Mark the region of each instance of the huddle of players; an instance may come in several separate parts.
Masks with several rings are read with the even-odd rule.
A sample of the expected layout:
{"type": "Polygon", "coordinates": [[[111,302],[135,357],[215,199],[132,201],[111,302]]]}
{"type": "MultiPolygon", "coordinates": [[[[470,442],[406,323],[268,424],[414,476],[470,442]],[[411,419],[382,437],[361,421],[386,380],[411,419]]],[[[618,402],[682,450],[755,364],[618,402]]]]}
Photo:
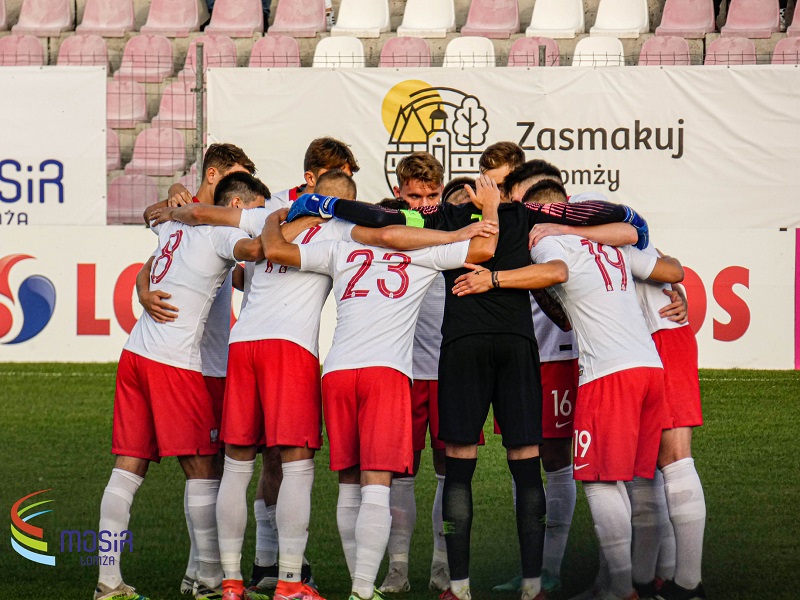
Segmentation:
{"type": "MultiPolygon", "coordinates": [[[[319,599],[304,570],[314,451],[320,447],[321,406],[325,411],[333,469],[340,472],[337,520],[356,598],[370,599],[380,562],[388,546],[391,569],[380,589],[387,592],[408,591],[408,551],[416,517],[413,481],[429,420],[438,484],[433,514],[434,542],[431,587],[444,590],[443,597],[467,600],[472,477],[479,434],[491,400],[503,432],[516,489],[517,520],[523,561],[522,581],[511,583],[529,600],[556,588],[576,495],[570,462],[572,416],[578,417],[576,343],[556,328],[524,290],[555,285],[574,326],[594,318],[571,311],[572,256],[554,247],[549,255],[539,249],[573,237],[543,239],[533,250],[544,264],[530,266],[527,241],[530,224],[543,220],[580,224],[621,219],[599,202],[575,206],[503,205],[495,179],[505,179],[504,198],[563,195],[558,170],[540,160],[522,164],[522,150],[507,142],[494,145],[482,158],[483,177],[472,187],[448,186],[448,200],[470,206],[438,205],[444,171],[432,156],[418,152],[399,163],[397,195],[421,211],[387,211],[354,202],[356,161],[345,144],[325,138],[312,142],[306,157],[306,187],[273,196],[256,178],[233,171],[254,172],[253,164],[235,147],[215,144],[207,153],[198,204],[150,210],[160,247],[143,270],[143,303],[154,318],[142,317],[122,355],[116,399],[113,452],[119,456],[101,507],[101,528],[123,531],[127,527],[130,505],[149,461],[176,454],[187,475],[185,507],[193,550],[182,589],[208,599],[221,588],[224,600],[255,597],[266,583],[263,568],[246,593],[239,565],[247,513],[245,498],[258,446],[279,447],[283,478],[274,513],[279,544],[276,598],[319,599]],[[244,305],[231,337],[221,421],[200,374],[201,341],[210,337],[209,299],[231,287],[223,282],[234,260],[248,260],[244,305]],[[320,211],[368,225],[409,222],[444,231],[397,227],[373,228],[304,217],[280,228],[288,206],[303,191],[344,198],[320,211]],[[332,285],[338,308],[336,333],[320,386],[317,342],[321,307],[332,285]],[[221,484],[214,471],[216,424],[221,422],[226,457],[221,484]],[[543,364],[544,412],[531,314],[533,307],[543,364]],[[539,459],[539,448],[548,477],[547,528],[539,459]],[[493,323],[470,330],[464,312],[493,323]],[[184,442],[170,426],[187,422],[184,442]],[[521,315],[521,297],[527,310],[527,324],[508,315],[521,315]],[[413,388],[411,336],[422,306],[414,343],[413,388]],[[487,312],[486,301],[514,310],[487,312]],[[437,379],[444,379],[445,397],[437,399],[437,379]],[[485,264],[468,272],[460,267],[466,261],[485,264]],[[447,415],[437,428],[437,406],[447,415]],[[185,227],[207,223],[229,227],[185,227]]],[[[630,402],[627,389],[623,407],[603,405],[620,396],[600,386],[596,422],[590,417],[574,425],[576,458],[593,457],[574,474],[585,481],[609,582],[599,577],[594,595],[633,599],[632,581],[651,597],[663,530],[663,484],[651,484],[663,419],[649,418],[649,442],[636,446],[639,413],[658,414],[661,400],[630,402]],[[636,555],[653,563],[630,573],[631,514],[615,482],[634,479],[633,496],[636,555]],[[608,413],[637,404],[626,430],[602,430],[608,413]],[[625,438],[624,449],[605,441],[625,438]],[[620,455],[633,458],[620,468],[620,455]]],[[[694,494],[674,493],[681,506],[669,511],[675,527],[679,567],[660,593],[664,598],[703,597],[698,575],[705,508],[685,437],[668,434],[699,424],[699,395],[691,424],[675,415],[661,443],[666,484],[694,494]],[[688,552],[680,534],[693,527],[695,534],[688,552]]],[[[601,245],[636,241],[635,231],[623,224],[624,230],[579,230],[607,292],[615,291],[608,272],[619,271],[621,292],[634,293],[627,251],[601,245]]],[[[633,362],[593,357],[602,366],[580,381],[583,387],[642,366],[658,388],[659,356],[640,364],[650,347],[632,333],[638,344],[633,362]]],[[[102,567],[95,598],[143,598],[121,580],[117,567],[102,567]]],[[[638,259],[640,277],[660,268],[677,280],[675,264],[656,258],[638,259]]],[[[314,196],[300,196],[294,211],[313,213],[314,196]]],[[[656,311],[651,330],[670,322],[656,311]]],[[[227,322],[230,297],[215,301],[227,307],[218,322],[227,322]]],[[[678,374],[696,382],[696,349],[693,371],[678,374]]],[[[626,312],[622,330],[635,330],[626,312]]],[[[609,340],[620,339],[612,322],[609,340]]]]}

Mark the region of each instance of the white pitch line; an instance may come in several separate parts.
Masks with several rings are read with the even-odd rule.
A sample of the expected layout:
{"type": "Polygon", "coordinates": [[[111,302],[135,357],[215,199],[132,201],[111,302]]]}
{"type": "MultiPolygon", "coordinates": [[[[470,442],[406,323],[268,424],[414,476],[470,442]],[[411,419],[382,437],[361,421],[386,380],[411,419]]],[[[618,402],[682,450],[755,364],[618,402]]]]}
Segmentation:
{"type": "Polygon", "coordinates": [[[46,377],[78,377],[91,376],[95,377],[100,376],[100,377],[107,376],[115,376],[115,373],[100,373],[96,372],[74,373],[44,372],[30,372],[8,371],[0,371],[0,376],[23,376],[46,377]]]}

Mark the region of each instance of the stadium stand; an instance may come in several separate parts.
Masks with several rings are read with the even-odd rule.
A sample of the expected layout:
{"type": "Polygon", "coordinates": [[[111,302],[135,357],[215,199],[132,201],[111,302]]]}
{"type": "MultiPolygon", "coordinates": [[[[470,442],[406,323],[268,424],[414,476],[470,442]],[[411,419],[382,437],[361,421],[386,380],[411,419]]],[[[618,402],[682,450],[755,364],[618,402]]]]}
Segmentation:
{"type": "Polygon", "coordinates": [[[469,36],[453,38],[447,45],[443,62],[443,67],[471,68],[472,67],[492,67],[496,66],[496,62],[494,48],[492,41],[486,37],[469,36]]]}
{"type": "Polygon", "coordinates": [[[642,66],[661,65],[691,65],[689,44],[683,37],[673,36],[654,36],[645,41],[640,51],[638,65],[642,66]]]}
{"type": "Polygon", "coordinates": [[[35,36],[29,35],[12,34],[0,38],[0,66],[40,66],[45,64],[44,48],[41,43],[35,36]]]}
{"type": "Polygon", "coordinates": [[[538,66],[559,66],[560,62],[559,49],[555,39],[540,36],[520,38],[513,43],[509,51],[508,61],[507,66],[511,67],[524,66],[533,67],[538,66]],[[545,65],[540,65],[540,46],[545,46],[545,65]]]}
{"type": "Polygon", "coordinates": [[[135,174],[127,174],[114,179],[108,187],[107,224],[134,224],[141,225],[143,212],[146,207],[157,202],[159,197],[157,185],[153,179],[145,175],[135,174]]]}
{"type": "Polygon", "coordinates": [[[771,61],[771,64],[790,64],[795,65],[800,64],[800,37],[787,37],[779,41],[774,48],[771,61]]]}
{"type": "Polygon", "coordinates": [[[107,128],[106,168],[107,172],[117,170],[121,168],[121,161],[120,144],[118,134],[112,127],[107,128]]]}
{"type": "Polygon", "coordinates": [[[181,177],[178,181],[181,184],[194,196],[196,193],[198,188],[197,179],[197,169],[198,171],[197,163],[193,163],[186,174],[181,177]]]}
{"type": "Polygon", "coordinates": [[[100,66],[108,68],[108,52],[106,43],[104,39],[98,35],[92,34],[78,34],[65,38],[60,47],[56,65],[63,66],[100,66]]]}
{"type": "Polygon", "coordinates": [[[107,122],[109,127],[121,129],[133,129],[139,124],[147,121],[147,106],[145,89],[142,84],[128,80],[110,80],[107,85],[107,122]]]}
{"type": "Polygon", "coordinates": [[[203,22],[198,0],[152,0],[146,24],[141,29],[142,33],[160,34],[170,37],[188,37],[190,32],[198,31],[203,22]]]}
{"type": "Polygon", "coordinates": [[[757,60],[755,44],[749,38],[720,37],[712,42],[707,48],[704,63],[706,65],[735,65],[756,64],[757,60]]]}
{"type": "Polygon", "coordinates": [[[125,167],[125,173],[131,175],[136,174],[156,176],[174,176],[176,172],[183,172],[187,166],[186,151],[183,138],[180,132],[171,128],[154,127],[142,131],[136,138],[131,162],[125,167]]]}
{"type": "Polygon", "coordinates": [[[361,38],[378,38],[381,34],[390,31],[390,16],[388,0],[342,0],[337,16],[336,23],[331,29],[331,35],[356,37],[361,38]]]}
{"type": "Polygon", "coordinates": [[[573,56],[572,67],[581,67],[588,66],[592,67],[623,66],[625,63],[623,46],[621,41],[614,37],[585,37],[577,42],[573,56]]]}
{"type": "Polygon", "coordinates": [[[733,37],[760,38],[770,38],[771,34],[780,31],[779,12],[779,5],[777,0],[731,0],[728,9],[726,23],[720,30],[721,35],[733,37]]]}
{"type": "Polygon", "coordinates": [[[258,40],[252,47],[249,63],[250,67],[264,68],[297,67],[301,67],[299,47],[297,41],[293,38],[288,36],[272,35],[268,35],[258,40]]]}
{"type": "Polygon", "coordinates": [[[792,20],[790,25],[787,29],[787,35],[791,37],[800,36],[800,2],[796,2],[792,20]]]}
{"type": "Polygon", "coordinates": [[[84,11],[82,21],[75,30],[79,33],[100,35],[104,37],[124,37],[125,33],[133,31],[135,27],[134,0],[87,0],[84,11]]]}
{"type": "Polygon", "coordinates": [[[406,36],[430,38],[445,38],[449,32],[454,32],[456,27],[455,20],[455,10],[453,0],[408,0],[404,11],[402,23],[397,30],[397,36],[406,36]]]}
{"type": "Polygon", "coordinates": [[[24,0],[21,6],[18,23],[12,27],[12,32],[19,34],[28,34],[40,37],[57,36],[66,31],[71,31],[73,27],[72,3],[67,0],[24,0]]]}
{"type": "Polygon", "coordinates": [[[713,0],[666,0],[661,23],[656,29],[656,35],[671,36],[677,36],[690,39],[697,38],[702,38],[707,34],[716,30],[713,0]]]}
{"type": "Polygon", "coordinates": [[[252,37],[257,33],[264,33],[264,14],[262,10],[261,0],[216,0],[210,23],[205,28],[205,34],[224,35],[235,38],[247,38],[252,37]]]}
{"type": "Polygon", "coordinates": [[[128,41],[125,46],[120,69],[114,74],[114,78],[129,79],[144,83],[159,83],[173,74],[173,52],[171,42],[165,37],[160,35],[146,34],[139,34],[128,41]]]}
{"type": "Polygon", "coordinates": [[[151,124],[155,127],[162,127],[180,129],[193,129],[196,124],[196,97],[193,91],[194,87],[194,82],[178,82],[172,84],[165,89],[161,97],[158,114],[153,119],[151,124]]]}
{"type": "Polygon", "coordinates": [[[595,23],[590,30],[590,35],[611,36],[621,38],[638,38],[641,34],[649,32],[649,13],[647,0],[600,0],[595,23]]]}
{"type": "Polygon", "coordinates": [[[556,39],[568,39],[575,38],[577,34],[585,33],[585,20],[583,0],[537,0],[534,5],[530,24],[526,31],[526,36],[531,37],[541,36],[556,39]]]}
{"type": "Polygon", "coordinates": [[[518,33],[520,29],[519,6],[517,0],[472,0],[470,6],[466,24],[461,30],[461,34],[467,36],[479,36],[488,38],[507,39],[514,33],[518,33]]]}
{"type": "Polygon", "coordinates": [[[237,61],[237,55],[235,43],[230,37],[222,35],[204,35],[193,38],[187,51],[184,69],[177,75],[181,81],[194,81],[196,77],[197,44],[203,43],[203,73],[210,67],[236,67],[237,61]]]}
{"type": "Polygon", "coordinates": [[[269,34],[281,34],[304,38],[309,37],[316,37],[319,32],[326,32],[327,25],[324,0],[281,0],[277,5],[276,12],[273,24],[269,29],[269,34]]]}
{"type": "Polygon", "coordinates": [[[338,68],[361,67],[365,67],[365,58],[363,44],[358,38],[340,36],[338,37],[330,37],[321,39],[318,43],[314,54],[313,67],[318,68],[338,68]]]}
{"type": "Polygon", "coordinates": [[[429,45],[423,38],[409,37],[404,36],[400,37],[391,38],[384,43],[381,51],[379,67],[431,67],[431,53],[429,45]]]}

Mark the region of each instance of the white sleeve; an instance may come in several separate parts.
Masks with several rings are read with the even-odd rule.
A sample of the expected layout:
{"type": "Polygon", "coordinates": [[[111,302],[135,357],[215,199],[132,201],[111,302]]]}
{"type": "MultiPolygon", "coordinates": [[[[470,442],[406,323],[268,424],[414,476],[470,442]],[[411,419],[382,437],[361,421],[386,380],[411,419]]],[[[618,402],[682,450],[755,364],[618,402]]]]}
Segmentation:
{"type": "Polygon", "coordinates": [[[158,223],[160,224],[155,224],[150,226],[151,231],[155,234],[158,235],[164,223],[158,223]]]}
{"type": "Polygon", "coordinates": [[[564,248],[555,238],[548,237],[543,239],[531,249],[531,257],[534,263],[540,264],[555,260],[561,260],[568,263],[567,253],[564,248]]]}
{"type": "Polygon", "coordinates": [[[260,235],[270,211],[260,207],[258,208],[248,209],[242,210],[240,219],[239,228],[246,232],[250,237],[255,237],[260,235]]]}
{"type": "Polygon", "coordinates": [[[462,267],[468,254],[470,241],[466,240],[455,243],[433,246],[424,251],[417,260],[416,256],[413,262],[441,271],[456,269],[462,267]]]}
{"type": "Polygon", "coordinates": [[[654,269],[658,259],[658,256],[641,251],[633,246],[621,248],[622,251],[626,253],[628,257],[628,261],[632,274],[639,279],[643,280],[648,278],[654,269]]]}
{"type": "Polygon", "coordinates": [[[331,240],[314,243],[298,245],[301,257],[301,271],[311,271],[333,276],[333,270],[339,241],[331,240]]]}
{"type": "Polygon", "coordinates": [[[342,241],[349,242],[353,241],[352,235],[352,231],[355,225],[346,221],[339,219],[334,219],[325,226],[330,227],[336,227],[336,233],[340,236],[342,241]]]}
{"type": "Polygon", "coordinates": [[[209,239],[215,251],[220,257],[228,260],[235,261],[234,249],[239,240],[251,238],[243,231],[239,229],[225,226],[219,227],[209,226],[209,239]]]}

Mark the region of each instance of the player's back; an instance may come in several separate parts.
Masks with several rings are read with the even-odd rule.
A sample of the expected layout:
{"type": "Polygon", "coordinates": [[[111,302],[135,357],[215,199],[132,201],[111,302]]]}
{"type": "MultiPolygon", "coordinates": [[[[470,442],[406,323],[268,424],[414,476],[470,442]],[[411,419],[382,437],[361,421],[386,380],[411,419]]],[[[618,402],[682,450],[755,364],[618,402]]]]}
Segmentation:
{"type": "MultiPolygon", "coordinates": [[[[663,291],[671,289],[670,284],[663,283],[647,280],[642,281],[637,279],[636,286],[637,298],[651,334],[662,329],[673,329],[689,325],[686,323],[677,323],[668,319],[662,318],[658,311],[672,302],[663,291]]],[[[659,256],[656,249],[651,243],[642,251],[652,256],[659,256]]]]}
{"type": "Polygon", "coordinates": [[[413,355],[413,373],[414,379],[431,380],[437,380],[440,351],[442,340],[442,328],[445,298],[446,294],[444,276],[440,275],[434,279],[422,301],[414,334],[413,355]]]}

